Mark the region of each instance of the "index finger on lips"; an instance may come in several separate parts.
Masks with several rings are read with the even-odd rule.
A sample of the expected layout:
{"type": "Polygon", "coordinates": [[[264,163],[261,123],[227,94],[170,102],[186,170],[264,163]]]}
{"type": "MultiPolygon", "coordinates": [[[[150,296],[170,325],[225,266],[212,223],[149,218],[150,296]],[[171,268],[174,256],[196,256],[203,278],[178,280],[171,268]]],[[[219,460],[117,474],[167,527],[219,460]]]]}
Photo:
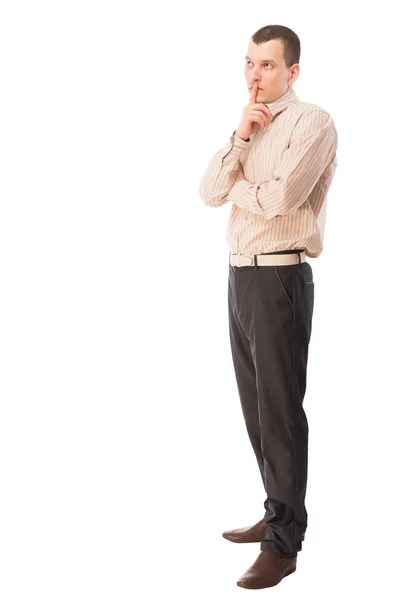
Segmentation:
{"type": "Polygon", "coordinates": [[[249,105],[252,104],[254,104],[256,101],[257,94],[258,88],[258,84],[259,83],[255,82],[252,88],[250,95],[249,101],[249,105]]]}

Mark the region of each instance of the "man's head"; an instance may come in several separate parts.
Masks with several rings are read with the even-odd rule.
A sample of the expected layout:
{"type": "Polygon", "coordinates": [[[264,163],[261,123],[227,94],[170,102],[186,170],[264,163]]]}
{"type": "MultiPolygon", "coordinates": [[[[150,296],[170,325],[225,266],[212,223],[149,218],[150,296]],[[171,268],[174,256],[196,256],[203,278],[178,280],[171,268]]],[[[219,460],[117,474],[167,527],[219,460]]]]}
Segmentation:
{"type": "Polygon", "coordinates": [[[300,68],[299,62],[300,56],[300,41],[297,35],[290,29],[284,26],[276,25],[269,25],[260,29],[251,37],[245,62],[245,77],[247,87],[250,93],[254,82],[258,83],[259,89],[257,96],[257,102],[268,103],[272,102],[286,93],[298,77],[300,68]]]}

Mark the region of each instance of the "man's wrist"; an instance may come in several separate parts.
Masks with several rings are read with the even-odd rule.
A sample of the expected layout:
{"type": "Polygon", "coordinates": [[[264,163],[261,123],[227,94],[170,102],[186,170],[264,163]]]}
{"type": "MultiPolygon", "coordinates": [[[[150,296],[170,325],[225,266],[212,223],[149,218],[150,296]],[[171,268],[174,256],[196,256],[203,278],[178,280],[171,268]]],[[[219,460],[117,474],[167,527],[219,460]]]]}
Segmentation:
{"type": "Polygon", "coordinates": [[[236,129],[233,133],[234,136],[244,141],[248,142],[250,141],[250,137],[249,136],[246,140],[245,138],[241,136],[236,133],[236,129]]]}

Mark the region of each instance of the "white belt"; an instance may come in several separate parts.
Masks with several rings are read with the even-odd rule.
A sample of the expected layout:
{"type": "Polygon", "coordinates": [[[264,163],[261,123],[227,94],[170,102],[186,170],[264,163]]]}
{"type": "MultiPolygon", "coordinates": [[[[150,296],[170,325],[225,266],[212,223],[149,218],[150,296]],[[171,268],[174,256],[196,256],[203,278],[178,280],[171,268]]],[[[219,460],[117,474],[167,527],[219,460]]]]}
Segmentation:
{"type": "Polygon", "coordinates": [[[230,258],[229,265],[240,267],[245,266],[254,266],[257,262],[257,266],[289,265],[293,264],[297,264],[300,262],[306,262],[305,250],[294,253],[282,254],[265,254],[249,255],[237,253],[237,254],[230,252],[230,258]],[[256,262],[254,261],[256,256],[256,262]]]}

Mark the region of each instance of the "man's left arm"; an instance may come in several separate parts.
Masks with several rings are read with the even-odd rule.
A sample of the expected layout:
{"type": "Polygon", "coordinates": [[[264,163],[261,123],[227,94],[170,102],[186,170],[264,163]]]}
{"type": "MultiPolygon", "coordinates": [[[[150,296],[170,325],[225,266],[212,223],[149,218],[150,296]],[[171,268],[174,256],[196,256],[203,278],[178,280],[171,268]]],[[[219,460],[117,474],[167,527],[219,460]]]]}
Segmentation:
{"type": "Polygon", "coordinates": [[[301,116],[293,130],[289,146],[284,152],[272,179],[261,184],[254,184],[244,179],[244,175],[239,172],[236,182],[229,193],[229,200],[241,207],[266,218],[271,219],[279,215],[285,215],[295,210],[305,202],[321,175],[336,153],[338,138],[335,126],[330,115],[322,110],[317,109],[305,113],[301,116]]]}

